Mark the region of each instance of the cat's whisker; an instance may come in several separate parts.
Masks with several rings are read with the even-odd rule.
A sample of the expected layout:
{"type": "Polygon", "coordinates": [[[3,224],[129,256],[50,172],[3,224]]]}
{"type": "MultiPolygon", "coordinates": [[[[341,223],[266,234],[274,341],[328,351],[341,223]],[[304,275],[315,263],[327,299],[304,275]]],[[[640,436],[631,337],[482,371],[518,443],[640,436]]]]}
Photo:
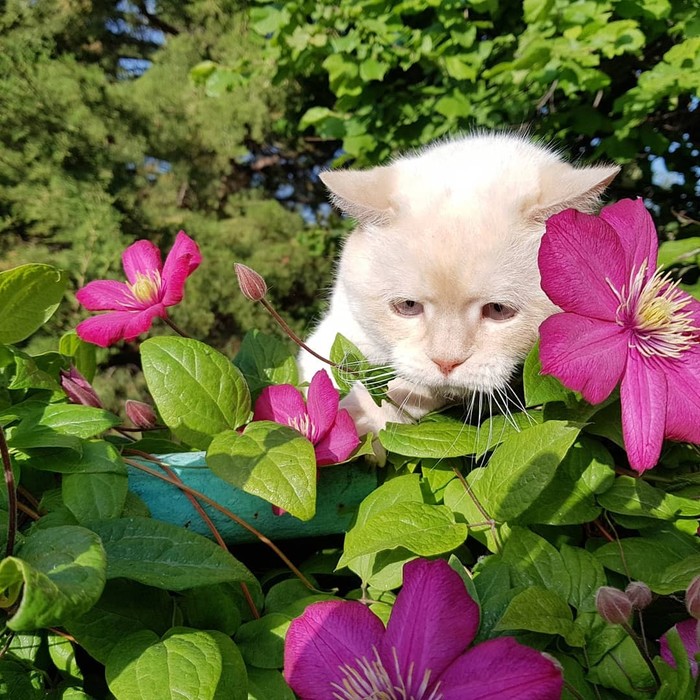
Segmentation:
{"type": "Polygon", "coordinates": [[[536,422],[528,409],[525,405],[524,402],[512,386],[505,384],[504,387],[504,393],[510,392],[513,398],[511,400],[514,405],[525,415],[528,421],[532,425],[536,423],[536,422]]]}

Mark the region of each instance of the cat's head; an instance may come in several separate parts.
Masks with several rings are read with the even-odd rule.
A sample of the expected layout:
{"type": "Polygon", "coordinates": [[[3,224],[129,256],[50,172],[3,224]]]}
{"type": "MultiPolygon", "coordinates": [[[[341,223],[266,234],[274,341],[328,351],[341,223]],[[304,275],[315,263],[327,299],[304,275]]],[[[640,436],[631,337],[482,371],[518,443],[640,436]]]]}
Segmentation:
{"type": "Polygon", "coordinates": [[[557,310],[542,292],[536,256],[547,216],[569,207],[591,211],[605,187],[618,174],[617,166],[574,168],[550,150],[516,136],[480,135],[432,146],[418,154],[396,160],[392,164],[364,171],[334,171],[321,174],[338,207],[358,220],[358,226],[345,243],[337,278],[345,293],[353,316],[365,334],[363,348],[372,362],[391,365],[400,377],[445,396],[463,395],[472,391],[491,392],[507,383],[515,368],[535,343],[540,322],[557,310]]]}

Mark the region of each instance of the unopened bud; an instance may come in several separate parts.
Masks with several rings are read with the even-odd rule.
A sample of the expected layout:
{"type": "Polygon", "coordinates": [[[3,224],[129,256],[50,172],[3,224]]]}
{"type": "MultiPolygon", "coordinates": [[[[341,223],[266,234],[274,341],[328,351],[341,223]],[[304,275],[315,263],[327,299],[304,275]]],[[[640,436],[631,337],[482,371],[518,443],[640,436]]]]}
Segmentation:
{"type": "Polygon", "coordinates": [[[625,588],[625,594],[636,610],[644,610],[652,601],[652,593],[649,587],[645,583],[638,581],[633,581],[625,588]]]}
{"type": "Polygon", "coordinates": [[[75,367],[71,366],[69,370],[60,370],[60,381],[62,388],[72,403],[98,408],[102,408],[102,404],[94,389],[88,381],[75,367]]]}
{"type": "Polygon", "coordinates": [[[259,301],[264,298],[267,292],[267,286],[262,276],[248,266],[235,262],[234,267],[239,286],[244,296],[252,301],[259,301]]]}
{"type": "MultiPolygon", "coordinates": [[[[697,575],[691,582],[686,591],[685,599],[686,607],[690,616],[700,621],[700,575],[697,575]]],[[[699,624],[698,634],[700,635],[700,626],[699,624]]]]}
{"type": "Polygon", "coordinates": [[[125,411],[128,418],[137,428],[146,429],[154,428],[158,424],[158,420],[154,410],[150,405],[139,401],[131,400],[125,401],[125,411]]]}
{"type": "Polygon", "coordinates": [[[632,603],[628,597],[621,591],[612,587],[607,586],[603,586],[598,589],[595,599],[596,608],[601,617],[610,624],[627,624],[632,614],[632,603]]]}

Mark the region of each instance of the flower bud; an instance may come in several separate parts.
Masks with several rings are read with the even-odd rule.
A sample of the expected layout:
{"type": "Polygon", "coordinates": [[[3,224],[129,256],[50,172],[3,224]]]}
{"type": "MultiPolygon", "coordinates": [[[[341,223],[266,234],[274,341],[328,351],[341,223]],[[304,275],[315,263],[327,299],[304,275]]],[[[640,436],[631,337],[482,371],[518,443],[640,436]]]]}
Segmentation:
{"type": "Polygon", "coordinates": [[[157,417],[152,407],[145,403],[133,400],[127,400],[125,403],[125,411],[128,418],[137,428],[146,429],[154,428],[158,423],[157,417]]]}
{"type": "Polygon", "coordinates": [[[235,263],[234,268],[240,288],[245,297],[252,301],[259,301],[264,298],[267,292],[267,286],[262,276],[248,266],[239,263],[235,263]]]}
{"type": "Polygon", "coordinates": [[[75,367],[71,366],[69,370],[60,370],[60,381],[62,388],[72,403],[98,408],[102,408],[102,404],[94,389],[88,381],[75,367]]]}
{"type": "MultiPolygon", "coordinates": [[[[690,616],[700,621],[700,574],[692,580],[687,589],[685,599],[686,607],[690,616]]],[[[700,636],[700,624],[698,627],[698,633],[700,636]]]]}
{"type": "Polygon", "coordinates": [[[607,586],[603,586],[598,589],[595,599],[596,608],[601,617],[610,624],[627,624],[632,614],[632,603],[625,593],[612,587],[607,586]]]}
{"type": "Polygon", "coordinates": [[[644,583],[639,581],[633,581],[625,588],[625,594],[631,602],[634,609],[639,610],[645,609],[652,602],[652,593],[648,586],[644,583]]]}

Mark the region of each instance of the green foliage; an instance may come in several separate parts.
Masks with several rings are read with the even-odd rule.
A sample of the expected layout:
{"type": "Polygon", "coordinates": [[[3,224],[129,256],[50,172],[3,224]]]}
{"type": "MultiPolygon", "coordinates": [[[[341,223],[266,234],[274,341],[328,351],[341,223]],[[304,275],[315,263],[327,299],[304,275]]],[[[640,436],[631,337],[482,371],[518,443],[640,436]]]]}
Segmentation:
{"type": "MultiPolygon", "coordinates": [[[[310,591],[322,575],[324,587],[365,599],[386,620],[406,562],[419,557],[447,556],[480,606],[479,642],[506,634],[557,657],[572,688],[583,697],[693,697],[689,664],[681,658],[675,670],[656,658],[662,684],[651,693],[638,690],[655,683],[634,642],[621,627],[607,625],[596,611],[596,593],[603,584],[623,588],[627,579],[644,582],[657,596],[642,618],[653,657],[659,651],[654,640],[683,615],[678,597],[699,571],[697,451],[676,445],[643,480],[626,474],[617,398],[602,408],[589,406],[552,380],[542,381],[536,347],[524,365],[524,393],[531,408],[502,416],[481,416],[470,426],[446,410],[414,424],[391,424],[377,437],[387,456],[380,485],[362,501],[344,538],[298,540],[294,548],[309,555],[293,579],[254,550],[240,550],[257,574],[225,547],[184,527],[149,517],[147,506],[129,488],[132,470],[178,473],[159,460],[146,467],[143,450],[189,451],[206,447],[208,467],[188,478],[220,478],[257,502],[253,517],[263,523],[260,508],[276,506],[287,512],[278,518],[284,533],[313,533],[318,471],[313,444],[290,426],[251,420],[251,392],[278,382],[298,382],[297,365],[284,342],[255,331],[247,336],[233,361],[204,343],[189,338],[157,336],[142,343],[143,372],[162,421],[154,436],[126,433],[119,417],[104,409],[67,403],[58,376],[77,357],[89,370],[94,356],[71,334],[56,342],[61,351],[34,355],[6,345],[0,347],[0,420],[23,508],[32,523],[14,519],[12,501],[0,513],[0,526],[16,540],[0,564],[0,608],[5,618],[5,654],[0,663],[0,689],[29,699],[51,691],[65,697],[168,698],[184,695],[200,698],[292,698],[281,674],[285,636],[292,620],[314,602],[339,599],[339,594],[310,591]]],[[[338,338],[335,355],[376,386],[372,367],[355,347],[338,338]]],[[[24,318],[46,318],[56,307],[43,294],[22,294],[24,318]]],[[[369,435],[351,457],[356,460],[373,452],[369,435]]],[[[686,248],[668,251],[671,265],[686,248]]],[[[204,516],[217,533],[213,510],[204,516]]],[[[216,503],[222,490],[220,481],[211,493],[216,503]]],[[[670,637],[672,652],[682,654],[676,639],[670,637]]],[[[335,474],[340,492],[348,486],[335,474]]],[[[180,454],[166,459],[175,466],[180,454]]],[[[53,280],[58,271],[43,270],[53,280]]]]}
{"type": "Polygon", "coordinates": [[[618,182],[613,184],[614,196],[646,194],[660,207],[669,232],[675,235],[689,220],[672,212],[685,212],[697,222],[695,155],[699,140],[694,102],[700,80],[698,25],[693,4],[672,0],[578,0],[517,0],[422,2],[385,3],[366,0],[350,3],[258,0],[250,12],[254,30],[266,38],[277,66],[276,79],[283,85],[299,85],[300,100],[288,103],[290,123],[320,138],[342,143],[342,158],[363,165],[385,162],[393,153],[469,129],[527,128],[544,141],[553,139],[578,156],[609,159],[629,165],[618,182]],[[684,182],[652,189],[652,156],[662,156],[668,169],[681,174],[684,182]]]}

